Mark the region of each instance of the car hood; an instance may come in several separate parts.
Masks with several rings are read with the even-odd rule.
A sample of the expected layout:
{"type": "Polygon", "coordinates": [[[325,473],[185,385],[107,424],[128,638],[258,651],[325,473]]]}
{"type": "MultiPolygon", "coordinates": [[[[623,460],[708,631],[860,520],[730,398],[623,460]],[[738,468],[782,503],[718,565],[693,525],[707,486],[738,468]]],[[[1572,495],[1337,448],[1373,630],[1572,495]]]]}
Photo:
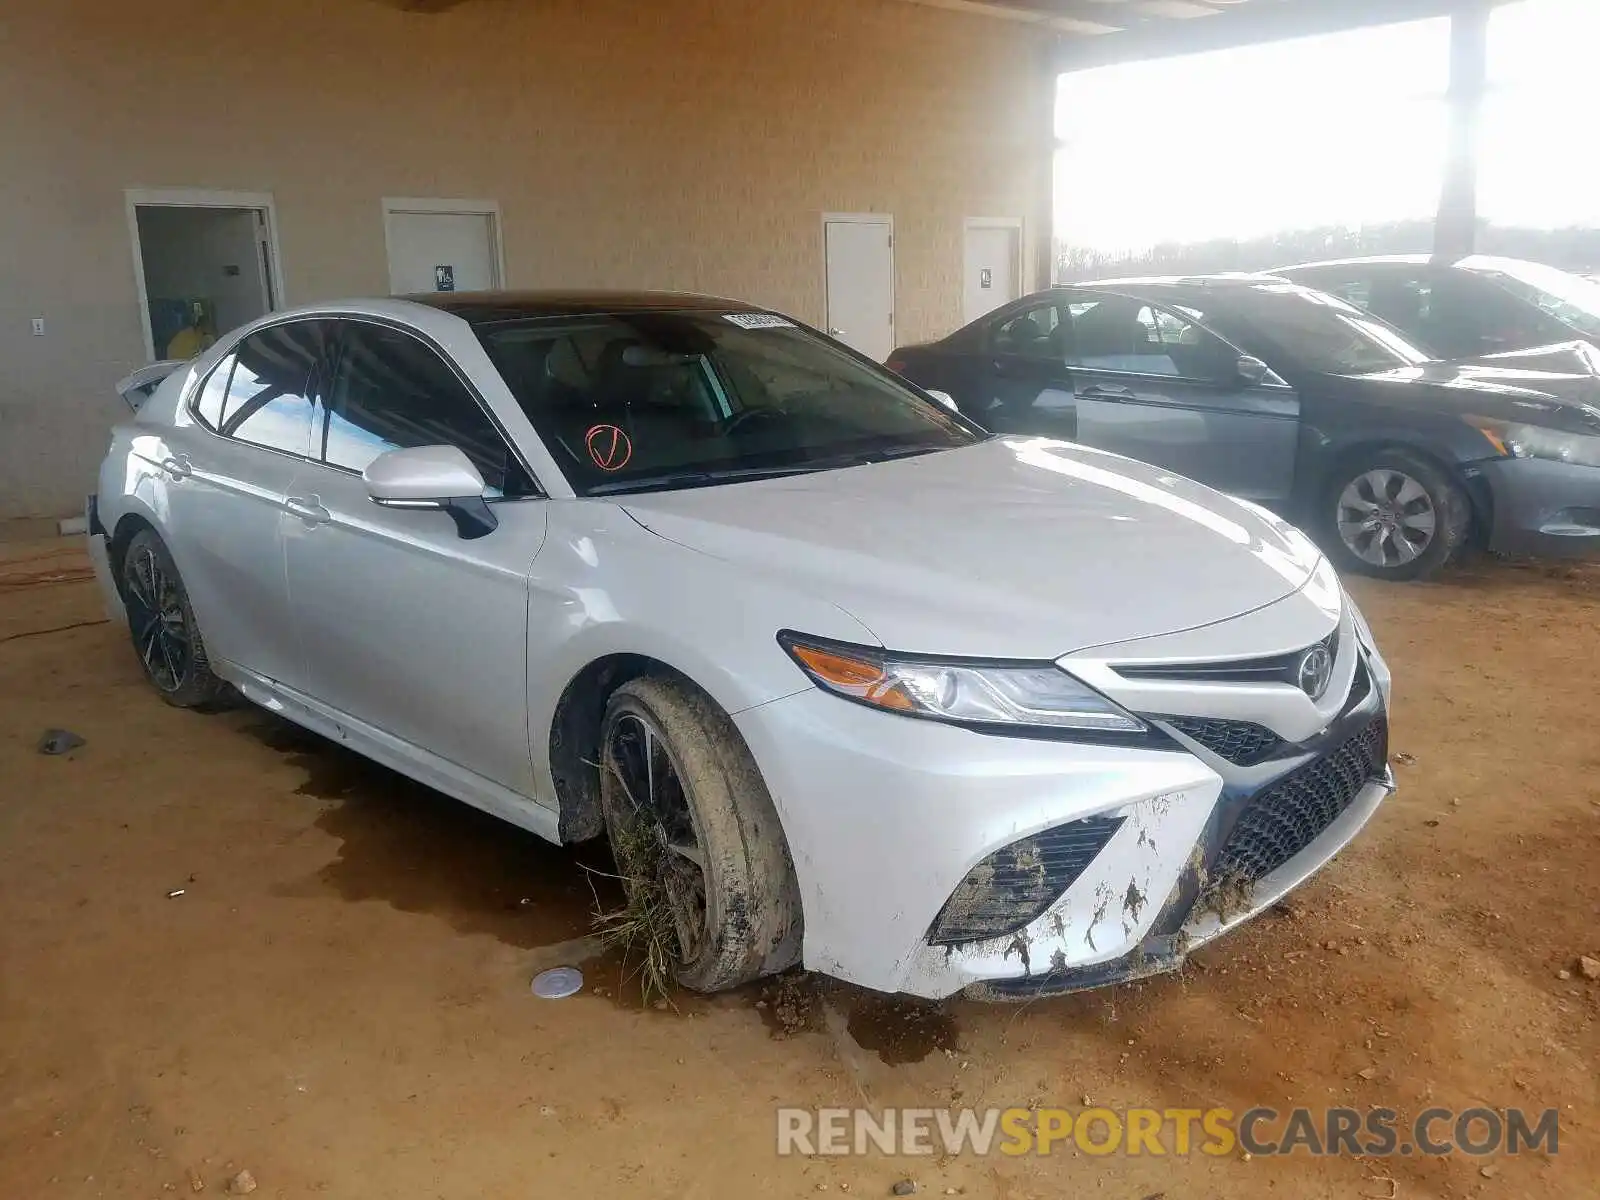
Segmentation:
{"type": "Polygon", "coordinates": [[[1041,660],[1092,646],[1186,630],[1232,618],[1275,602],[1301,589],[1320,563],[1321,554],[1300,532],[1260,508],[1151,466],[1088,448],[1043,438],[1007,437],[956,450],[781,479],[641,495],[621,502],[633,519],[662,537],[839,605],[893,650],[1041,660]]]}
{"type": "Polygon", "coordinates": [[[1576,340],[1518,350],[1501,352],[1468,361],[1473,364],[1504,368],[1592,377],[1600,376],[1600,350],[1586,341],[1576,340]]]}
{"type": "Polygon", "coordinates": [[[1543,371],[1492,365],[1498,358],[1457,362],[1435,362],[1380,373],[1338,377],[1340,388],[1365,400],[1459,416],[1474,415],[1585,433],[1600,433],[1600,377],[1576,371],[1543,371]]]}

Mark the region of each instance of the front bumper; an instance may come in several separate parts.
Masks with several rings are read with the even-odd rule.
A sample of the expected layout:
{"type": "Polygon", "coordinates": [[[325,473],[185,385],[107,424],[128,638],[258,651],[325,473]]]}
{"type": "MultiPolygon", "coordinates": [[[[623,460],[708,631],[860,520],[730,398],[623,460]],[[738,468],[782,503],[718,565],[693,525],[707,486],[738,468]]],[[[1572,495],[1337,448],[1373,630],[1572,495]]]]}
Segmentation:
{"type": "Polygon", "coordinates": [[[1188,950],[1247,920],[1318,870],[1361,829],[1393,786],[1380,752],[1371,776],[1354,781],[1336,816],[1250,887],[1218,888],[1211,876],[1250,802],[1335,753],[1374,722],[1386,722],[1387,672],[1375,652],[1358,650],[1366,684],[1324,729],[1248,769],[1237,769],[1188,743],[1163,750],[991,736],[872,711],[813,690],[744,711],[735,718],[773,793],[789,843],[803,898],[806,966],[874,989],[937,998],[961,992],[984,999],[1018,998],[1076,990],[1177,968],[1188,950]],[[995,852],[1033,835],[1090,817],[1121,818],[1105,846],[1042,914],[1013,933],[957,945],[933,944],[929,932],[964,879],[995,852]]]}
{"type": "Polygon", "coordinates": [[[1502,459],[1483,463],[1478,467],[1489,485],[1494,510],[1489,548],[1498,553],[1570,558],[1600,556],[1600,468],[1542,459],[1502,459]]]}

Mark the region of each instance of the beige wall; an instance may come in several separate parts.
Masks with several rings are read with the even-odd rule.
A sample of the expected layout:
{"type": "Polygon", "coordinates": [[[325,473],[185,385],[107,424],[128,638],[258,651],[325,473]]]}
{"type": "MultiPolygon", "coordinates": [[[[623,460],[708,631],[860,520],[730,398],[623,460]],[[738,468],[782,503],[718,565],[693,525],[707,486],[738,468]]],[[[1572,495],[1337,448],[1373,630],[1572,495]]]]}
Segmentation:
{"type": "Polygon", "coordinates": [[[892,211],[896,225],[898,336],[906,342],[960,325],[963,217],[1018,216],[1027,219],[1030,265],[1047,212],[1048,83],[1039,42],[1023,25],[891,0],[476,0],[443,15],[408,14],[362,0],[211,0],[174,9],[122,0],[5,4],[0,16],[0,431],[0,516],[70,512],[81,502],[119,409],[110,384],[144,357],[123,189],[158,186],[272,193],[276,204],[287,302],[387,291],[381,199],[386,196],[480,196],[501,202],[508,286],[665,287],[730,294],[822,322],[821,213],[828,211],[892,211]],[[46,337],[31,336],[31,317],[46,318],[46,337]]]}

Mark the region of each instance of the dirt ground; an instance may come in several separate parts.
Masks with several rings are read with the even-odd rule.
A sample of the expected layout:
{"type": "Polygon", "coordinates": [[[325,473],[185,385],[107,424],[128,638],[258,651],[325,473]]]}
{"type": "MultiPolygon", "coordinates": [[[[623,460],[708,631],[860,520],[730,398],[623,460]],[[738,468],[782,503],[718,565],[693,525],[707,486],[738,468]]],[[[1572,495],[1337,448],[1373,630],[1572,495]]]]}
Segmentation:
{"type": "Polygon", "coordinates": [[[907,1005],[809,978],[658,1011],[630,999],[609,959],[585,962],[591,991],[558,1003],[529,995],[532,970],[573,957],[593,905],[583,852],[553,848],[249,708],[206,716],[167,708],[144,686],[124,634],[105,623],[74,540],[0,544],[0,1198],[143,1197],[222,1191],[235,1171],[249,1169],[263,1197],[794,1196],[829,1190],[880,1196],[908,1177],[930,1195],[1257,1200],[1263,1197],[1595,1197],[1600,1183],[1600,984],[1561,976],[1580,954],[1600,955],[1599,570],[1478,564],[1431,585],[1358,588],[1396,677],[1394,740],[1401,789],[1356,844],[1280,911],[1205,949],[1182,975],[1020,1007],[907,1005]],[[1410,1114],[1427,1105],[1560,1108],[1560,1153],[1494,1159],[1092,1158],[810,1159],[775,1155],[777,1105],[1114,1106],[1386,1105],[1410,1114]],[[77,731],[88,744],[62,758],[35,753],[44,728],[77,731]]]}

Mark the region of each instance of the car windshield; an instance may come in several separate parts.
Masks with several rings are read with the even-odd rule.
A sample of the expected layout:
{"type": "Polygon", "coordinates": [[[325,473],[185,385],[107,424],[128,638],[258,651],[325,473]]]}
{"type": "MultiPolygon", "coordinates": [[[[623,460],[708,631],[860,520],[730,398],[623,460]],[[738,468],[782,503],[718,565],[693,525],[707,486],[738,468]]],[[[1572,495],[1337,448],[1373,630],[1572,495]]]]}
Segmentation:
{"type": "Polygon", "coordinates": [[[1331,295],[1295,285],[1281,284],[1232,289],[1206,312],[1219,332],[1242,348],[1274,365],[1281,361],[1287,366],[1328,374],[1368,374],[1415,366],[1431,360],[1431,356],[1411,343],[1398,330],[1331,295]]]}
{"type": "Polygon", "coordinates": [[[985,436],[959,417],[791,321],[766,313],[643,312],[553,320],[510,321],[479,327],[480,338],[524,412],[581,496],[687,487],[828,469],[969,445],[985,436]]]}
{"type": "Polygon", "coordinates": [[[1588,335],[1600,336],[1600,285],[1581,276],[1540,264],[1507,260],[1494,260],[1492,265],[1478,266],[1467,264],[1470,269],[1486,276],[1505,290],[1525,301],[1532,303],[1548,314],[1588,335]]]}

